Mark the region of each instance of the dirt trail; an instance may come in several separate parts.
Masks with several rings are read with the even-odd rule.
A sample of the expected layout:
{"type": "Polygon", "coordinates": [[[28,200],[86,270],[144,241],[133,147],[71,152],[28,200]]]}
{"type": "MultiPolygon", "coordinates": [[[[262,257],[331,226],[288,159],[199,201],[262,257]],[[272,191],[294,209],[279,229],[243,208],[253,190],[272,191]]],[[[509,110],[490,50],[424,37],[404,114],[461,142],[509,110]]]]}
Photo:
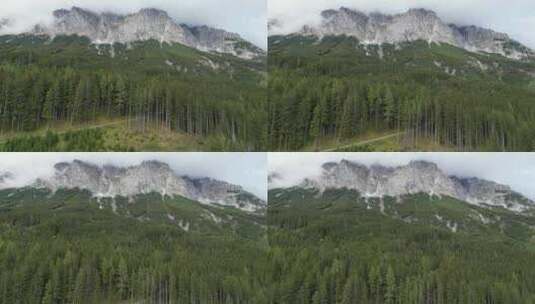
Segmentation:
{"type": "Polygon", "coordinates": [[[333,152],[353,147],[356,147],[366,145],[372,143],[381,141],[395,137],[401,136],[402,135],[406,133],[404,132],[398,132],[398,133],[386,135],[381,137],[371,139],[363,141],[342,146],[340,146],[330,149],[322,151],[323,152],[333,152]]]}

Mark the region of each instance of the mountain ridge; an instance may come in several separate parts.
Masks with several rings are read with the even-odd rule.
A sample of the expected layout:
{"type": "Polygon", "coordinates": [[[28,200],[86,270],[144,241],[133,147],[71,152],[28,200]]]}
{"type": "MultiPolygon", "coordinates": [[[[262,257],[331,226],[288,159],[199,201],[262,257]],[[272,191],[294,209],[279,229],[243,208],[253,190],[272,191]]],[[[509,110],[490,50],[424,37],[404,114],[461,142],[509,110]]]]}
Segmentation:
{"type": "Polygon", "coordinates": [[[228,54],[247,60],[252,60],[265,56],[265,52],[254,44],[244,39],[238,34],[204,25],[200,26],[192,26],[176,22],[166,11],[155,8],[143,8],[137,12],[123,15],[110,12],[98,13],[75,6],[70,9],[58,9],[52,13],[54,20],[51,24],[38,24],[26,34],[35,35],[45,35],[52,38],[61,35],[77,35],[87,37],[96,45],[112,45],[116,43],[127,44],[138,41],[155,40],[161,43],[178,43],[204,52],[228,54]]]}
{"type": "MultiPolygon", "coordinates": [[[[266,203],[254,195],[246,191],[240,186],[210,178],[195,178],[175,173],[168,164],[154,160],[144,161],[140,164],[126,167],[120,167],[112,165],[97,166],[97,165],[79,160],[75,160],[71,162],[61,162],[54,165],[54,172],[52,176],[38,178],[27,187],[48,189],[53,193],[62,189],[73,189],[88,190],[96,199],[123,197],[134,199],[137,195],[154,193],[170,197],[179,196],[208,205],[231,207],[252,213],[264,212],[266,203]]],[[[12,178],[13,174],[5,173],[6,178],[12,178]]],[[[3,177],[0,177],[0,188],[2,188],[3,177]]]]}
{"type": "MultiPolygon", "coordinates": [[[[361,11],[345,7],[336,10],[332,9],[321,11],[321,22],[319,26],[311,25],[304,25],[302,29],[292,34],[319,37],[345,35],[357,38],[361,43],[367,45],[396,44],[421,40],[431,43],[446,43],[473,52],[499,54],[509,58],[518,60],[535,57],[534,51],[512,39],[507,34],[496,32],[490,29],[474,26],[462,26],[444,22],[435,11],[422,8],[412,8],[403,13],[393,14],[385,14],[378,12],[374,12],[367,14],[361,11]]],[[[280,20],[274,19],[269,22],[270,31],[275,31],[283,26],[280,20]]]]}
{"type": "MultiPolygon", "coordinates": [[[[388,167],[380,165],[365,166],[365,165],[347,160],[343,160],[339,162],[328,162],[323,164],[321,174],[316,177],[307,177],[295,187],[307,189],[315,189],[322,193],[327,190],[345,188],[358,191],[364,197],[374,198],[393,197],[400,198],[406,195],[424,193],[434,196],[448,196],[474,205],[488,207],[502,207],[515,212],[525,212],[535,208],[535,202],[514,191],[511,187],[475,177],[467,178],[448,175],[441,170],[437,164],[425,161],[412,161],[408,165],[395,167],[388,167]]],[[[270,189],[277,188],[277,181],[271,180],[270,189]]],[[[273,172],[270,176],[276,176],[273,172]]]]}

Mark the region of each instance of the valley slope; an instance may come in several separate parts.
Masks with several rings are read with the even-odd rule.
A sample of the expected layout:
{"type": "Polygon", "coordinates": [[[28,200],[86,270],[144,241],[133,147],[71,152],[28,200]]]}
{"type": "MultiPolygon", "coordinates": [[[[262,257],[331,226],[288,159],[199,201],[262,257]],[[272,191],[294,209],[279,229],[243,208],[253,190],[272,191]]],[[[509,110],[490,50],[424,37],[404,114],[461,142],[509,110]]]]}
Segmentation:
{"type": "Polygon", "coordinates": [[[482,303],[488,301],[503,303],[531,303],[535,298],[533,268],[531,261],[535,256],[535,230],[534,203],[505,186],[475,178],[465,179],[445,175],[433,164],[418,161],[402,167],[367,167],[354,162],[326,163],[319,177],[312,177],[299,184],[289,187],[281,181],[285,178],[275,173],[271,175],[268,214],[268,234],[271,250],[276,253],[274,259],[281,272],[288,274],[274,287],[283,303],[303,302],[308,303],[482,303]],[[493,198],[508,196],[512,201],[524,203],[527,209],[521,212],[510,205],[496,206],[493,198]],[[469,193],[472,199],[458,197],[457,193],[469,193]]]}
{"type": "MultiPolygon", "coordinates": [[[[265,52],[235,34],[205,26],[194,27],[178,23],[163,11],[152,9],[145,9],[130,15],[99,14],[79,8],[56,11],[52,25],[37,25],[31,32],[0,36],[0,79],[2,85],[0,136],[13,141],[8,146],[10,150],[23,150],[25,145],[16,141],[21,133],[47,129],[54,131],[57,125],[90,126],[101,119],[127,119],[129,130],[152,137],[154,129],[177,132],[204,141],[217,142],[201,149],[216,150],[220,149],[245,151],[261,149],[265,141],[265,105],[267,96],[265,88],[265,52]]],[[[137,148],[125,140],[117,143],[124,150],[132,150],[137,148]]],[[[180,143],[171,142],[167,144],[179,148],[180,143]]],[[[37,143],[41,138],[31,138],[37,143]]],[[[49,150],[59,149],[52,145],[49,150]]]]}
{"type": "Polygon", "coordinates": [[[472,26],[466,27],[444,23],[435,12],[417,9],[398,15],[373,14],[367,15],[356,10],[342,8],[323,12],[321,24],[305,26],[301,31],[290,33],[282,31],[280,21],[272,21],[269,42],[270,104],[269,121],[270,147],[279,150],[323,150],[340,148],[344,150],[368,151],[376,149],[401,151],[434,149],[468,151],[533,151],[534,86],[535,64],[532,50],[502,33],[472,26]],[[381,147],[350,145],[376,134],[402,134],[389,144],[381,147]]]}
{"type": "Polygon", "coordinates": [[[206,178],[195,179],[174,174],[166,164],[152,161],[131,167],[97,166],[79,161],[68,163],[57,163],[54,176],[44,177],[24,187],[12,187],[17,175],[4,173],[0,179],[0,255],[1,259],[0,302],[5,303],[20,301],[36,303],[79,302],[88,303],[131,302],[180,303],[185,302],[240,303],[265,303],[266,278],[262,274],[269,271],[266,259],[268,251],[265,224],[265,202],[246,192],[238,186],[206,178]]]}

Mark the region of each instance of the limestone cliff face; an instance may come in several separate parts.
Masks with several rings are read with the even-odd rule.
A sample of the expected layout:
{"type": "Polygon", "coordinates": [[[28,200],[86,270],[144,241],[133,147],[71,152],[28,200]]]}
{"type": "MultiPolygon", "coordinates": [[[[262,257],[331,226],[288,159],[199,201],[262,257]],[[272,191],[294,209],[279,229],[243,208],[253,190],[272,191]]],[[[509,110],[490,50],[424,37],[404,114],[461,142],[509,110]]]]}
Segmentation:
{"type": "Polygon", "coordinates": [[[262,50],[241,38],[238,34],[228,32],[220,29],[216,29],[205,26],[194,27],[178,23],[164,11],[152,8],[143,9],[136,13],[125,15],[110,13],[99,14],[74,6],[71,10],[62,9],[54,11],[54,22],[50,25],[39,25],[34,28],[32,34],[45,34],[50,36],[63,35],[76,35],[88,37],[93,43],[98,44],[126,43],[153,39],[161,42],[178,43],[207,52],[226,53],[246,59],[252,59],[265,54],[262,50]]]}
{"type": "Polygon", "coordinates": [[[356,163],[344,160],[339,163],[327,163],[323,165],[323,171],[321,177],[315,180],[309,180],[305,182],[312,186],[322,190],[332,188],[345,188],[357,190],[365,196],[377,197],[388,196],[394,197],[408,194],[425,193],[440,195],[456,196],[456,184],[448,176],[438,169],[437,165],[431,163],[419,161],[413,162],[406,166],[393,168],[376,165],[369,167],[356,163]]]}
{"type": "Polygon", "coordinates": [[[249,212],[259,212],[265,208],[266,202],[245,191],[242,187],[213,179],[203,178],[198,179],[177,175],[167,164],[156,161],[146,161],[136,166],[125,167],[105,166],[101,167],[81,161],[76,160],[69,163],[59,163],[54,166],[55,172],[52,177],[39,179],[35,184],[36,187],[43,187],[55,192],[59,189],[78,189],[90,191],[95,197],[134,197],[139,194],[158,193],[162,195],[173,196],[177,195],[206,204],[234,207],[249,212]]]}
{"type": "MultiPolygon", "coordinates": [[[[474,52],[483,52],[501,54],[511,58],[518,59],[533,56],[533,51],[510,38],[507,34],[495,32],[491,30],[473,26],[461,26],[445,23],[435,12],[424,9],[411,9],[404,13],[392,15],[377,13],[368,14],[355,10],[343,7],[337,10],[327,10],[322,12],[320,25],[315,26],[307,25],[297,34],[308,35],[314,35],[320,37],[331,35],[345,35],[355,37],[363,44],[394,44],[419,40],[438,43],[447,43],[474,52]]],[[[272,20],[271,27],[275,29],[280,25],[278,20],[272,20]]]]}
{"type": "Polygon", "coordinates": [[[512,190],[509,186],[499,184],[494,182],[476,178],[462,178],[446,175],[436,164],[424,161],[414,161],[405,166],[391,167],[376,165],[369,167],[350,161],[344,160],[338,163],[327,163],[322,166],[322,171],[319,177],[305,179],[298,187],[316,189],[321,192],[330,189],[344,189],[356,190],[366,197],[399,197],[412,194],[423,193],[431,195],[452,197],[472,204],[484,206],[500,206],[518,212],[524,211],[535,207],[535,203],[512,190]]]}

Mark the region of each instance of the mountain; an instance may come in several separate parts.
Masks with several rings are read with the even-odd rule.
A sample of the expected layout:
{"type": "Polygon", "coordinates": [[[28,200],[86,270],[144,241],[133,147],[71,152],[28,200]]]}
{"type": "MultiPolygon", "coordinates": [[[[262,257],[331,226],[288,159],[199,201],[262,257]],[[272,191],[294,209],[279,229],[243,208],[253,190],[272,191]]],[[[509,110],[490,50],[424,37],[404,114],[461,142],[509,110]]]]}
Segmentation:
{"type": "Polygon", "coordinates": [[[0,290],[0,302],[57,303],[63,301],[85,303],[185,303],[269,303],[265,300],[268,247],[265,220],[265,203],[238,187],[227,183],[204,178],[193,178],[177,175],[164,163],[149,161],[132,167],[100,166],[79,161],[55,164],[55,174],[21,187],[0,187],[0,243],[10,245],[0,249],[0,260],[11,262],[0,264],[0,281],[7,285],[0,290]]]}
{"type": "Polygon", "coordinates": [[[360,193],[362,197],[373,198],[391,197],[400,199],[404,196],[422,193],[432,196],[449,197],[478,206],[489,207],[501,207],[516,212],[534,211],[535,207],[535,202],[514,191],[508,186],[477,178],[464,178],[453,176],[449,176],[441,170],[436,164],[424,161],[412,161],[407,166],[389,167],[378,165],[367,167],[361,164],[346,160],[336,163],[325,163],[322,167],[322,171],[319,177],[306,179],[297,187],[317,189],[321,193],[327,190],[338,189],[354,190],[360,193]]]}
{"type": "Polygon", "coordinates": [[[0,190],[0,223],[1,241],[10,243],[9,250],[0,250],[2,261],[15,254],[14,265],[0,265],[2,282],[10,284],[0,291],[2,302],[22,300],[33,303],[52,301],[59,302],[63,299],[87,303],[105,303],[138,302],[156,303],[209,302],[216,298],[221,299],[213,303],[239,303],[245,300],[250,303],[263,303],[262,295],[266,285],[261,275],[267,267],[266,256],[267,246],[264,217],[232,208],[222,208],[203,204],[181,197],[162,197],[158,194],[141,194],[129,199],[120,197],[95,199],[90,192],[75,189],[52,192],[48,189],[25,188],[0,190]],[[240,284],[234,284],[226,280],[238,280],[240,284]],[[24,281],[33,283],[19,285],[24,281]],[[23,274],[24,279],[14,274],[23,274]]]}
{"type": "MultiPolygon", "coordinates": [[[[423,194],[405,195],[401,201],[391,197],[375,198],[362,196],[358,191],[345,188],[327,189],[322,192],[312,188],[292,187],[269,190],[268,220],[270,245],[277,267],[283,267],[285,275],[275,282],[273,288],[280,303],[389,303],[428,303],[432,302],[455,303],[483,303],[487,301],[528,304],[535,300],[535,289],[532,285],[535,268],[530,261],[535,257],[535,217],[501,208],[485,208],[444,196],[440,197],[423,194]]],[[[400,170],[423,170],[405,168],[400,170]]]]}
{"type": "Polygon", "coordinates": [[[434,12],[416,9],[399,15],[369,14],[343,8],[323,12],[322,21],[317,25],[311,24],[298,31],[288,33],[283,20],[270,20],[269,55],[269,80],[270,124],[269,135],[271,150],[360,152],[409,151],[505,151],[516,152],[533,151],[535,147],[535,134],[531,131],[535,126],[535,59],[533,52],[505,35],[481,28],[445,24],[434,12]]]}
{"type": "Polygon", "coordinates": [[[92,43],[99,45],[105,44],[112,45],[116,43],[129,43],[138,41],[155,40],[161,43],[179,43],[186,46],[207,52],[223,53],[230,54],[245,59],[254,59],[265,54],[261,49],[241,38],[238,34],[230,33],[220,29],[211,28],[207,26],[190,26],[178,23],[163,10],[152,8],[141,9],[139,12],[126,15],[120,15],[112,13],[97,13],[74,6],[71,10],[60,9],[53,12],[54,20],[51,25],[37,25],[30,33],[39,35],[43,34],[53,37],[60,35],[76,35],[88,37],[92,43]]]}
{"type": "Polygon", "coordinates": [[[535,289],[531,283],[535,278],[535,268],[530,261],[535,257],[535,222],[534,203],[504,185],[476,178],[463,178],[446,175],[434,162],[414,161],[404,166],[390,167],[378,165],[366,166],[353,161],[326,162],[317,175],[305,179],[295,186],[289,186],[290,178],[276,172],[271,174],[271,188],[268,194],[268,236],[276,267],[284,268],[284,274],[272,287],[281,303],[478,303],[491,302],[528,304],[535,300],[535,289]]]}
{"type": "Polygon", "coordinates": [[[140,165],[127,167],[119,167],[108,165],[102,167],[78,160],[68,163],[59,163],[54,166],[55,171],[52,177],[38,179],[33,186],[39,188],[46,188],[53,192],[63,189],[74,189],[87,190],[96,198],[112,198],[120,197],[133,198],[138,195],[154,193],[170,197],[179,196],[208,205],[232,207],[249,212],[261,212],[265,209],[266,203],[245,190],[241,186],[233,185],[228,183],[207,178],[194,178],[177,175],[168,164],[156,161],[144,161],[140,165]]]}
{"type": "MultiPolygon", "coordinates": [[[[37,25],[32,31],[20,34],[0,34],[0,82],[6,84],[0,91],[3,107],[0,124],[0,132],[14,134],[0,139],[0,150],[7,152],[26,151],[40,152],[53,151],[264,151],[267,92],[266,53],[235,34],[206,26],[193,26],[176,23],[164,10],[146,9],[127,15],[108,13],[99,14],[79,8],[55,11],[54,23],[37,25]],[[77,135],[63,133],[59,126],[67,122],[81,132],[77,135]],[[38,130],[45,126],[52,133],[48,140],[38,130]],[[81,106],[91,111],[73,111],[81,106]],[[22,136],[21,131],[28,131],[30,136],[22,136]],[[79,135],[84,139],[72,140],[79,135]]],[[[0,33],[10,33],[9,27],[0,33]]]]}
{"type": "MultiPolygon", "coordinates": [[[[302,35],[310,35],[318,37],[344,35],[357,38],[361,43],[369,45],[396,44],[421,40],[431,43],[445,43],[474,52],[491,53],[500,54],[509,58],[520,59],[533,57],[535,53],[529,48],[510,38],[507,34],[495,32],[491,30],[474,26],[462,26],[445,23],[434,11],[423,9],[411,9],[404,13],[392,15],[377,13],[366,14],[357,10],[342,7],[338,10],[326,10],[321,13],[322,20],[318,26],[308,25],[295,34],[302,35]]],[[[277,28],[277,23],[271,23],[272,28],[277,28]]]]}

